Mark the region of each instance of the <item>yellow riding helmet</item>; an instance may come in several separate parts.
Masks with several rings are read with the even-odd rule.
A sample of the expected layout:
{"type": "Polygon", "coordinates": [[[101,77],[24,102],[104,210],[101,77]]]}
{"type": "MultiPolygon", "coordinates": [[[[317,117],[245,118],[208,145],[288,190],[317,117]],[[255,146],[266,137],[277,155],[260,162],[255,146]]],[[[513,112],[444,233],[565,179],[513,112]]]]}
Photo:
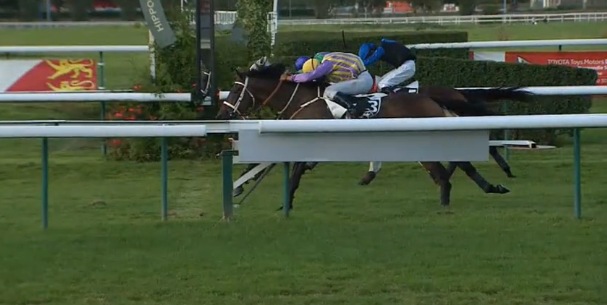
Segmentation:
{"type": "Polygon", "coordinates": [[[320,65],[320,61],[316,59],[308,59],[304,64],[302,68],[302,72],[305,73],[309,73],[313,71],[320,65]]]}

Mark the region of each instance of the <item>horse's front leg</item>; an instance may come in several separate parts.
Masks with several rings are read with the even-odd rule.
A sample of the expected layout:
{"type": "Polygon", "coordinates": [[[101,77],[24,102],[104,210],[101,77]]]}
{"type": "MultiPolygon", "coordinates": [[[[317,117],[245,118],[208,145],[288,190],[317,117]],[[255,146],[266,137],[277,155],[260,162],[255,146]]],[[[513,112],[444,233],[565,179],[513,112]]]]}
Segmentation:
{"type": "MultiPolygon", "coordinates": [[[[253,164],[248,164],[239,176],[239,178],[243,176],[254,168],[258,165],[260,164],[256,163],[251,163],[253,164]]],[[[241,184],[233,190],[233,197],[237,197],[244,193],[244,188],[241,184]]],[[[257,174],[252,178],[251,179],[246,181],[244,184],[247,184],[252,180],[256,181],[261,175],[263,172],[262,170],[261,172],[257,174]]]]}
{"type": "Polygon", "coordinates": [[[485,178],[481,176],[473,165],[469,162],[454,162],[458,167],[466,173],[468,177],[476,183],[485,193],[489,193],[504,194],[511,191],[501,184],[495,185],[488,182],[485,178]]]}

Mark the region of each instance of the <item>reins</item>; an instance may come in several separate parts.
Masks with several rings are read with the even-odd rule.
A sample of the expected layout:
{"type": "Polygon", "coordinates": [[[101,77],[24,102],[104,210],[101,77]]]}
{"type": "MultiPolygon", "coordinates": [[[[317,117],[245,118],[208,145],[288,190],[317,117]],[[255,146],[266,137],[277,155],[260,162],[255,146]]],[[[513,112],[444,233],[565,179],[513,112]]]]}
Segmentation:
{"type": "MultiPolygon", "coordinates": [[[[280,80],[268,97],[256,108],[257,102],[254,96],[248,88],[249,82],[249,77],[246,77],[244,83],[239,81],[235,81],[234,84],[239,85],[243,87],[238,98],[234,104],[231,104],[226,101],[222,102],[235,113],[242,118],[246,120],[247,116],[240,112],[239,107],[246,93],[252,100],[251,112],[257,111],[268,104],[275,96],[279,91],[284,81],[285,80],[280,80]]],[[[286,104],[278,113],[275,119],[283,119],[283,114],[291,105],[300,87],[300,83],[297,83],[286,104]]],[[[314,102],[320,100],[320,87],[317,87],[317,97],[300,105],[298,110],[296,112],[288,118],[291,119],[304,108],[314,102]]]]}

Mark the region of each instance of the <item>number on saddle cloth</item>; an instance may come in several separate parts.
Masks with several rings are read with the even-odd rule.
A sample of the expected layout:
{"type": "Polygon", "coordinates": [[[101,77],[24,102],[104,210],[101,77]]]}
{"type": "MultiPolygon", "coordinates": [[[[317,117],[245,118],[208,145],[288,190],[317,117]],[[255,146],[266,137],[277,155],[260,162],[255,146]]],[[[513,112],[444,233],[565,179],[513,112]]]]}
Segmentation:
{"type": "Polygon", "coordinates": [[[375,93],[371,94],[357,95],[355,97],[359,103],[362,102],[366,103],[366,110],[362,117],[365,118],[371,118],[377,116],[381,109],[383,99],[388,95],[384,93],[375,93]]]}

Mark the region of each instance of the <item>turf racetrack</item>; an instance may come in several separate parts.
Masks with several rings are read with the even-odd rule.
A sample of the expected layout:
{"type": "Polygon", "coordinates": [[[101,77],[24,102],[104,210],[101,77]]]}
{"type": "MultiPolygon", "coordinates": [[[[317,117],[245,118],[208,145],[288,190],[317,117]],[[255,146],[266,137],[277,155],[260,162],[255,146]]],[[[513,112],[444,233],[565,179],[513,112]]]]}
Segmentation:
{"type": "MultiPolygon", "coordinates": [[[[572,151],[569,139],[563,137],[561,149],[531,152],[513,151],[510,162],[517,179],[507,180],[494,163],[477,164],[481,173],[494,183],[503,183],[513,191],[506,195],[485,195],[459,171],[453,177],[452,214],[441,213],[438,190],[418,164],[387,164],[373,184],[362,188],[355,183],[366,170],[366,164],[323,164],[304,178],[290,220],[273,211],[281,203],[280,171],[273,173],[238,211],[236,220],[230,223],[220,222],[221,210],[219,161],[170,161],[170,217],[167,223],[160,223],[159,164],[103,161],[96,140],[51,140],[50,230],[43,232],[40,227],[40,140],[0,140],[0,304],[50,304],[54,305],[115,304],[361,304],[606,304],[607,258],[607,183],[604,130],[583,130],[583,221],[573,219],[573,186],[572,151]]],[[[96,105],[54,104],[0,105],[1,119],[97,119],[96,105]]],[[[141,57],[108,57],[109,81],[114,88],[130,86],[135,72],[126,64],[141,57]]],[[[54,40],[21,31],[12,36],[0,35],[0,44],[75,44],[74,35],[58,35],[54,40]]],[[[81,44],[144,44],[146,39],[105,34],[106,36],[80,35],[81,44]]],[[[594,112],[605,112],[606,107],[597,102],[594,112]]]]}

